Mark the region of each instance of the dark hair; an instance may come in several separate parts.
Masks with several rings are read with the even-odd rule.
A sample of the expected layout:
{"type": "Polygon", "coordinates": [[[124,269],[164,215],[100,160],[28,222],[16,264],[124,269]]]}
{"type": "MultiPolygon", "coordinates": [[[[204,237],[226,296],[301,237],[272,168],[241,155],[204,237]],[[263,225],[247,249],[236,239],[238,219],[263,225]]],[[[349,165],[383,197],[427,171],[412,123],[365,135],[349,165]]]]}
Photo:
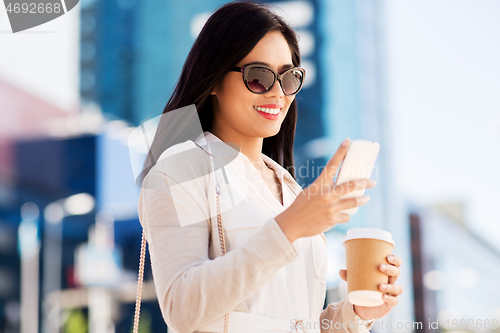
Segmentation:
{"type": "MultiPolygon", "coordinates": [[[[179,79],[172,95],[165,106],[163,114],[184,107],[195,104],[203,131],[211,131],[213,116],[213,109],[210,97],[211,92],[215,86],[233,66],[240,62],[269,31],[281,31],[290,48],[293,66],[300,66],[300,57],[297,38],[291,27],[279,16],[273,13],[268,5],[247,1],[235,1],[226,4],[219,8],[208,20],[199,34],[190,51],[185,62],[179,79]]],[[[144,166],[143,177],[147,174],[164,150],[178,143],[196,139],[185,135],[194,131],[186,130],[192,126],[199,126],[196,119],[185,117],[176,117],[176,119],[161,117],[160,122],[144,166]]],[[[274,160],[287,170],[295,177],[293,157],[293,146],[297,116],[297,107],[294,99],[282,124],[279,132],[272,137],[264,138],[262,152],[274,160]]]]}

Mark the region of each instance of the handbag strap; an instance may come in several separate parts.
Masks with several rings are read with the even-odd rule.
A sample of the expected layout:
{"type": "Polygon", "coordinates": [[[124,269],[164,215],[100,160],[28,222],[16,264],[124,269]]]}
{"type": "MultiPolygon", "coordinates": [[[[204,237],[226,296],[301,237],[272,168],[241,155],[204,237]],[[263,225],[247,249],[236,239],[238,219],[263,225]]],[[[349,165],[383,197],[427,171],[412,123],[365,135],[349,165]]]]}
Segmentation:
{"type": "MultiPolygon", "coordinates": [[[[225,241],[224,230],[221,217],[220,208],[220,187],[217,181],[216,189],[217,209],[217,218],[218,228],[219,238],[222,255],[223,257],[226,253],[226,248],[225,241]]],[[[226,313],[225,315],[224,326],[224,333],[228,333],[229,328],[230,314],[231,313],[226,313]]]]}
{"type": "Polygon", "coordinates": [[[138,333],[140,313],[142,294],[143,283],[144,271],[145,261],[146,243],[147,245],[145,234],[143,229],[142,235],[140,255],[140,260],[138,274],[137,294],[136,297],[135,310],[133,328],[133,333],[138,333]]]}

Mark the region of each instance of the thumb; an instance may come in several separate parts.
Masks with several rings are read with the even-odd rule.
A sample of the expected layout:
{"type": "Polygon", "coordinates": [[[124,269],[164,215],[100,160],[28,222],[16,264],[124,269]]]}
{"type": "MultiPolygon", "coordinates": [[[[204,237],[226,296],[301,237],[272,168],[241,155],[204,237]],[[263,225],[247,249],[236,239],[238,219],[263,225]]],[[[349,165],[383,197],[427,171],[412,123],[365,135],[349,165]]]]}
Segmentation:
{"type": "Polygon", "coordinates": [[[343,280],[347,282],[347,271],[344,269],[343,269],[339,271],[339,275],[341,278],[343,280]]]}
{"type": "Polygon", "coordinates": [[[346,138],[339,147],[336,152],[333,156],[327,163],[325,167],[322,171],[318,178],[319,181],[327,184],[332,183],[335,176],[339,168],[340,164],[344,158],[349,148],[350,144],[350,139],[346,138]]]}

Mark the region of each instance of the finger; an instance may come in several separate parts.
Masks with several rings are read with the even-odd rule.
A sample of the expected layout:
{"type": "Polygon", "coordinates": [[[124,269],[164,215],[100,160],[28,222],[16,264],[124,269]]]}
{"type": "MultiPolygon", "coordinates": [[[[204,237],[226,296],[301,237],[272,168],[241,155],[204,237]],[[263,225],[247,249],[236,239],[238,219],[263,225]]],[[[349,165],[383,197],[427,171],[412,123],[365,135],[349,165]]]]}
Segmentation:
{"type": "Polygon", "coordinates": [[[398,267],[390,265],[384,264],[380,264],[379,266],[379,270],[388,275],[391,277],[397,278],[400,274],[400,270],[398,267]]]}
{"type": "Polygon", "coordinates": [[[347,271],[344,269],[343,269],[339,271],[339,276],[340,274],[341,279],[347,282],[347,271]]]}
{"type": "Polygon", "coordinates": [[[332,227],[337,224],[346,223],[350,221],[351,217],[349,214],[341,212],[337,212],[339,213],[336,213],[331,223],[332,227]]]}
{"type": "Polygon", "coordinates": [[[332,194],[338,198],[339,198],[348,194],[354,191],[367,189],[372,187],[376,185],[376,181],[369,179],[357,179],[359,180],[354,180],[344,183],[336,185],[333,187],[332,194]]]}
{"type": "Polygon", "coordinates": [[[321,183],[328,184],[333,183],[333,180],[336,174],[339,169],[340,164],[344,158],[348,150],[350,143],[350,139],[347,137],[339,147],[333,157],[329,160],[319,176],[318,175],[317,181],[320,181],[321,183]]]}
{"type": "Polygon", "coordinates": [[[337,203],[335,207],[338,211],[342,211],[346,209],[358,207],[364,205],[368,203],[370,199],[370,196],[360,196],[360,197],[345,199],[340,199],[335,202],[337,203]]]}
{"type": "Polygon", "coordinates": [[[385,293],[390,295],[393,296],[398,296],[402,294],[403,290],[402,286],[398,285],[381,283],[379,286],[379,289],[385,293]]]}
{"type": "Polygon", "coordinates": [[[390,295],[385,294],[382,296],[384,303],[386,303],[389,308],[390,309],[394,308],[398,303],[398,298],[394,296],[390,296],[390,295]]]}
{"type": "Polygon", "coordinates": [[[397,267],[400,267],[402,263],[402,259],[399,256],[392,254],[387,257],[388,264],[389,263],[397,267]]]}

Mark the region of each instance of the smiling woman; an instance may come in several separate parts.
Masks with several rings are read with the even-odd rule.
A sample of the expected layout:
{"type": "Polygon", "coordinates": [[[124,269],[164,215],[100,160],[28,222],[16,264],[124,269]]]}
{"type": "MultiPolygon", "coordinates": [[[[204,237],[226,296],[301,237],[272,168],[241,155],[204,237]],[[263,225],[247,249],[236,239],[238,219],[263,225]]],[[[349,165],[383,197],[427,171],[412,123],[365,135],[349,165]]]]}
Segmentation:
{"type": "Polygon", "coordinates": [[[373,319],[385,316],[396,303],[401,290],[394,283],[399,274],[399,257],[389,262],[383,273],[391,277],[389,285],[380,286],[387,292],[383,305],[374,309],[356,308],[346,300],[323,309],[326,293],[326,240],[323,232],[335,225],[349,221],[349,216],[341,211],[368,203],[366,198],[339,199],[359,186],[367,188],[375,185],[365,178],[341,185],[334,184],[333,178],[349,146],[349,139],[344,142],[313,184],[303,190],[295,180],[292,154],[297,114],[295,96],[303,86],[306,74],[300,66],[300,56],[296,35],[286,22],[264,5],[245,1],[225,4],[209,18],[191,49],[174,92],[164,110],[164,115],[194,104],[203,132],[193,138],[191,126],[197,122],[188,112],[178,112],[179,118],[161,118],[144,170],[139,205],[139,216],[149,245],[154,281],[162,314],[170,330],[177,332],[216,332],[261,333],[297,331],[315,333],[337,331],[353,333],[367,329],[355,319],[373,319]],[[215,167],[219,150],[225,150],[232,159],[221,167],[215,167]],[[355,328],[344,323],[358,323],[355,328]]]}

